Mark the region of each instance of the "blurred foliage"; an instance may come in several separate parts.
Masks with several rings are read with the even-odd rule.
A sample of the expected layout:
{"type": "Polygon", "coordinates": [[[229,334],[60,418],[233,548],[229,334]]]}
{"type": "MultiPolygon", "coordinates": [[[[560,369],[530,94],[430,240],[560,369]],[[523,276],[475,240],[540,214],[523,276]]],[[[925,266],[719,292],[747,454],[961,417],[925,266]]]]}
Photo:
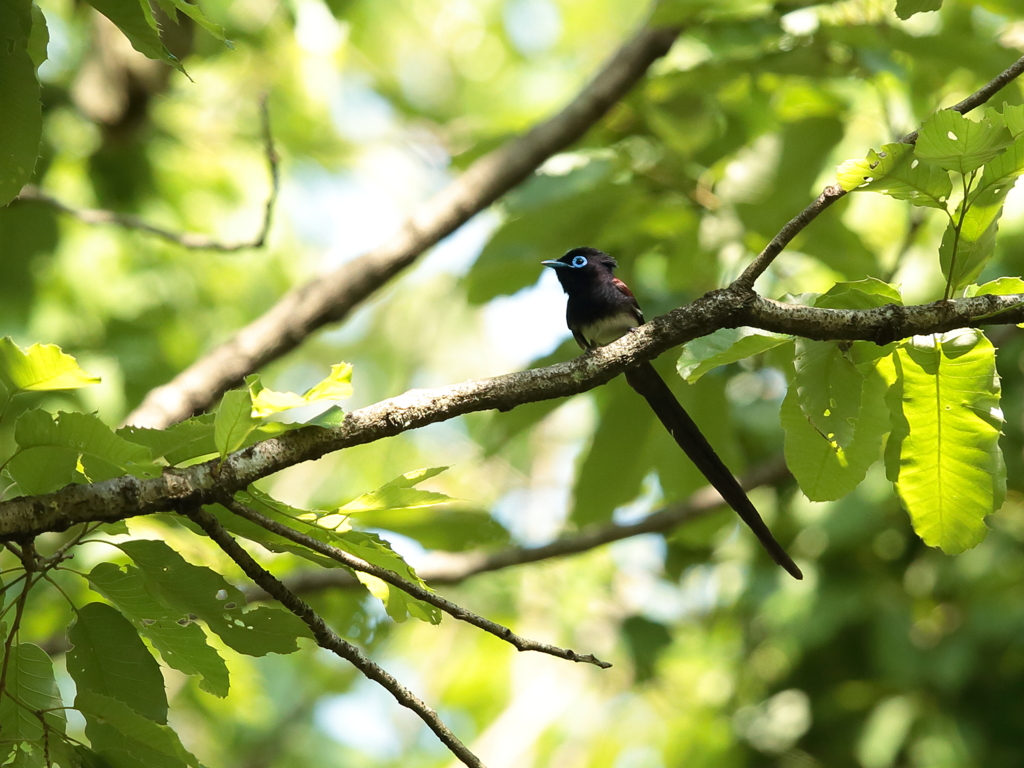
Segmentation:
{"type": "MultiPolygon", "coordinates": [[[[0,179],[8,198],[27,180],[75,208],[113,208],[170,229],[242,241],[258,230],[269,185],[259,131],[259,97],[266,91],[285,178],[268,248],[232,254],[184,250],[140,232],[84,224],[33,201],[0,208],[0,332],[22,345],[56,342],[102,384],[82,389],[27,391],[8,401],[0,428],[0,455],[11,455],[17,419],[34,408],[86,412],[76,430],[118,425],[144,395],[270,306],[280,294],[382,241],[409,211],[486,150],[562,106],[645,15],[642,5],[624,0],[325,0],[201,0],[203,30],[179,0],[159,2],[159,56],[188,72],[143,57],[86,2],[0,3],[0,131],[20,131],[0,152],[40,154],[23,176],[0,179]],[[41,123],[10,121],[42,95],[41,123]]],[[[813,503],[789,480],[755,490],[753,499],[808,574],[800,584],[777,571],[730,512],[715,513],[665,536],[646,536],[581,555],[475,577],[445,595],[519,632],[613,660],[608,671],[522,653],[457,622],[395,624],[366,592],[327,589],[305,596],[340,634],[363,647],[431,704],[489,766],[1017,767],[1024,638],[1024,342],[1015,328],[987,331],[998,352],[1007,497],[982,544],[953,558],[920,542],[874,455],[886,424],[857,424],[871,455],[841,487],[823,486],[813,503]]],[[[686,32],[643,82],[579,143],[404,274],[340,327],[326,330],[260,374],[275,392],[308,392],[341,359],[352,363],[352,408],[406,391],[568,358],[561,295],[536,262],[585,243],[611,252],[650,318],[727,282],[850,160],[883,148],[982,85],[1024,52],[1024,12],[1017,1],[916,0],[778,4],[736,0],[686,32]]],[[[295,467],[259,484],[279,514],[360,505],[366,546],[386,558],[536,543],[595,521],[626,520],[688,496],[703,480],[621,381],[586,396],[444,423],[295,467]],[[451,465],[416,490],[463,501],[382,511],[372,500],[403,491],[406,472],[451,465]]],[[[169,755],[186,748],[207,766],[448,766],[452,758],[417,720],[336,658],[309,648],[280,656],[301,632],[291,627],[266,656],[233,647],[229,631],[189,639],[202,675],[163,668],[166,698],[139,702],[90,693],[92,717],[47,715],[51,726],[103,744],[112,721],[169,755]]],[[[122,662],[158,689],[144,655],[166,641],[135,630],[164,617],[157,602],[129,600],[137,584],[173,603],[178,585],[158,579],[162,566],[245,584],[234,565],[172,516],[154,516],[95,533],[66,568],[33,589],[10,652],[8,680],[36,708],[72,701],[88,649],[126,643],[122,662]],[[83,607],[74,631],[95,636],[65,656],[69,601],[83,607]],[[127,618],[109,622],[101,597],[127,618]]],[[[858,192],[837,203],[800,235],[757,285],[764,296],[817,293],[820,306],[847,306],[834,285],[872,277],[900,285],[905,303],[941,298],[952,269],[938,259],[950,219],[934,206],[858,192]]],[[[731,467],[739,472],[785,453],[797,475],[788,424],[810,424],[792,394],[819,366],[846,364],[788,340],[738,336],[691,345],[680,362],[679,396],[731,467]]],[[[978,273],[955,276],[999,294],[988,280],[1024,272],[1024,196],[1006,186],[998,234],[978,273]]],[[[252,549],[280,577],[305,573],[315,566],[268,541],[252,549]]],[[[864,376],[860,405],[883,398],[886,373],[855,354],[851,362],[864,376]]],[[[18,715],[6,699],[0,717],[20,729],[4,738],[37,738],[41,723],[18,715]]],[[[213,441],[213,420],[199,416],[176,449],[197,450],[190,438],[213,441]]],[[[708,2],[665,3],[669,19],[708,12],[708,2]]],[[[990,106],[1024,103],[1022,85],[1013,82],[990,106]]],[[[17,584],[5,591],[4,633],[16,608],[17,584]]],[[[59,462],[65,476],[116,469],[59,462]]],[[[70,540],[73,531],[40,538],[41,552],[70,540]]],[[[5,551],[0,576],[11,584],[17,560],[5,551]]],[[[19,752],[17,765],[44,765],[43,754],[19,752]]]]}

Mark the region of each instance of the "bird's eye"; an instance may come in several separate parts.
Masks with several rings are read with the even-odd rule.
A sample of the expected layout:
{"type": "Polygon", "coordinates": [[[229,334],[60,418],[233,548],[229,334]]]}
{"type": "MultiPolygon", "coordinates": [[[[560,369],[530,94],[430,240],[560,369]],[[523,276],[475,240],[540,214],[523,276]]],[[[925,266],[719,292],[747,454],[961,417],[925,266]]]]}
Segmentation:
{"type": "Polygon", "coordinates": [[[572,267],[579,268],[586,266],[587,262],[586,256],[578,255],[573,258],[572,263],[572,267]]]}

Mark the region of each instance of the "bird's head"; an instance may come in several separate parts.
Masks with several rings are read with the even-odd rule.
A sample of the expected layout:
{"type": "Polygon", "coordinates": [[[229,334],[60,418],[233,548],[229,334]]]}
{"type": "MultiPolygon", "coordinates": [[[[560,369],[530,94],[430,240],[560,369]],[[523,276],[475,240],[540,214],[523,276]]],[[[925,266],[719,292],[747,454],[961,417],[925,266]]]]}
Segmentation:
{"type": "Polygon", "coordinates": [[[588,247],[578,247],[570,250],[558,260],[549,260],[540,262],[545,266],[555,269],[558,278],[563,288],[568,291],[569,285],[578,285],[591,281],[599,280],[603,274],[611,275],[617,266],[616,260],[607,254],[597,249],[588,247]]]}

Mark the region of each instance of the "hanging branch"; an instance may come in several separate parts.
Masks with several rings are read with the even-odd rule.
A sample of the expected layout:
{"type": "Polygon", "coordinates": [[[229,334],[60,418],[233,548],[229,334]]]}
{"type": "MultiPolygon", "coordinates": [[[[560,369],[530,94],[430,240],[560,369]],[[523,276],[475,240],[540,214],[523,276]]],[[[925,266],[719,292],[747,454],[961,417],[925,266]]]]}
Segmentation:
{"type": "Polygon", "coordinates": [[[225,498],[221,503],[236,515],[252,522],[266,530],[334,560],[351,569],[374,576],[417,599],[429,604],[457,619],[477,627],[511,644],[520,651],[534,651],[577,662],[593,664],[603,669],[610,668],[611,664],[601,660],[590,654],[582,655],[573,651],[519,636],[506,627],[484,618],[464,608],[429,590],[405,580],[392,571],[375,565],[269,518],[232,498],[225,498]]]}
{"type": "Polygon", "coordinates": [[[365,676],[384,687],[399,704],[412,710],[463,763],[471,768],[485,768],[484,764],[455,735],[440,718],[435,711],[406,688],[393,676],[366,656],[360,649],[337,635],[312,608],[293,593],[280,581],[255,561],[227,532],[212,515],[201,509],[192,509],[186,513],[242,570],[249,578],[306,624],[313,634],[317,644],[349,662],[365,676]]]}

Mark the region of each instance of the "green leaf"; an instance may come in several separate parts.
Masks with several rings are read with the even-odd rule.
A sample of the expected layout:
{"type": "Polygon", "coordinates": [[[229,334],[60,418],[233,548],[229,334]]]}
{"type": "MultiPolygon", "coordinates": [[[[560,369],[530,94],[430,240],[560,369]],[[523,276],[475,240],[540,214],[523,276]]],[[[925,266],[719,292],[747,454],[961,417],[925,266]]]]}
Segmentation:
{"type": "Polygon", "coordinates": [[[252,416],[253,404],[249,389],[226,391],[216,413],[214,423],[214,441],[217,451],[223,459],[230,453],[242,447],[249,436],[259,424],[259,420],[252,416]]]}
{"type": "Polygon", "coordinates": [[[201,676],[200,688],[222,698],[227,695],[229,688],[228,670],[223,659],[207,642],[206,635],[198,625],[190,621],[187,613],[180,612],[160,603],[147,591],[144,578],[138,569],[129,565],[123,569],[111,563],[99,563],[88,575],[90,587],[115,605],[139,633],[147,637],[169,666],[185,674],[201,676]]]}
{"type": "Polygon", "coordinates": [[[337,406],[333,406],[306,422],[306,424],[328,428],[332,428],[340,426],[343,422],[346,416],[345,410],[337,406]]]}
{"type": "Polygon", "coordinates": [[[774,4],[769,0],[663,0],[655,5],[655,9],[648,24],[653,27],[669,27],[697,21],[703,22],[724,21],[740,21],[762,17],[772,11],[774,4]]]}
{"type": "Polygon", "coordinates": [[[926,120],[918,136],[915,153],[919,159],[933,162],[943,168],[967,174],[990,161],[1003,152],[1012,141],[1012,136],[1006,127],[993,121],[975,122],[952,110],[941,110],[926,120]]]}
{"type": "Polygon", "coordinates": [[[791,336],[769,332],[758,329],[745,328],[721,329],[687,343],[683,348],[677,363],[677,371],[684,380],[693,383],[714,368],[742,360],[793,340],[791,336]]]}
{"type": "Polygon", "coordinates": [[[44,14],[36,4],[32,2],[31,15],[32,23],[31,32],[27,42],[27,50],[34,66],[38,68],[47,58],[47,49],[49,41],[49,33],[44,14]]]}
{"type": "Polygon", "coordinates": [[[804,415],[816,430],[827,440],[846,450],[852,442],[859,413],[863,376],[855,366],[843,345],[835,342],[823,342],[800,339],[796,341],[796,353],[795,362],[796,374],[791,387],[796,389],[798,402],[804,415]]]}
{"type": "Polygon", "coordinates": [[[448,551],[460,551],[487,546],[494,547],[508,544],[510,539],[508,532],[486,510],[436,509],[421,508],[411,509],[369,511],[360,513],[358,519],[361,527],[391,531],[415,540],[426,548],[448,551]]]}
{"type": "Polygon", "coordinates": [[[979,286],[970,286],[966,293],[967,297],[985,295],[1009,295],[1024,294],[1024,279],[1017,277],[1002,277],[997,279],[983,284],[979,286]]]}
{"type": "Polygon", "coordinates": [[[895,12],[899,18],[905,20],[918,13],[941,10],[943,0],[897,0],[895,12]]]}
{"type": "Polygon", "coordinates": [[[999,405],[1000,387],[996,372],[994,348],[979,330],[961,329],[946,334],[915,338],[897,347],[896,380],[887,399],[892,413],[892,432],[886,454],[887,470],[919,536],[930,546],[935,546],[952,555],[978,545],[988,531],[983,519],[1001,506],[1005,493],[1006,472],[998,442],[1003,419],[999,405]]]}
{"type": "Polygon", "coordinates": [[[816,429],[800,408],[795,386],[789,388],[781,408],[781,425],[785,433],[785,456],[787,465],[807,497],[813,501],[828,501],[842,498],[854,490],[864,478],[868,469],[880,456],[882,437],[888,429],[888,410],[884,398],[889,385],[878,367],[892,366],[886,357],[874,363],[868,363],[859,368],[864,377],[860,398],[860,413],[856,423],[852,441],[848,449],[843,448],[816,429]]]}
{"type": "Polygon", "coordinates": [[[179,10],[189,17],[208,32],[218,39],[223,41],[230,47],[234,46],[226,39],[223,27],[210,21],[203,13],[198,5],[182,0],[158,0],[160,6],[171,19],[175,19],[175,10],[179,10]]]}
{"type": "Polygon", "coordinates": [[[52,663],[45,651],[33,644],[19,643],[11,646],[5,683],[5,695],[0,696],[0,722],[3,728],[3,741],[43,742],[44,734],[42,723],[36,713],[48,710],[44,715],[47,725],[59,733],[65,733],[65,718],[61,710],[62,702],[56,683],[52,663]]]}
{"type": "Polygon", "coordinates": [[[74,647],[67,654],[67,670],[75,681],[79,694],[89,691],[114,698],[130,707],[144,717],[159,723],[166,723],[168,708],[163,679],[158,664],[139,636],[138,632],[118,610],[104,603],[94,602],[79,608],[75,622],[68,628],[68,638],[74,647]]]}
{"type": "Polygon", "coordinates": [[[416,489],[417,484],[436,476],[449,468],[445,466],[415,470],[405,473],[374,491],[362,495],[339,508],[337,512],[345,514],[356,514],[368,511],[410,509],[437,505],[450,502],[453,498],[441,493],[416,489]]]}
{"type": "Polygon", "coordinates": [[[171,426],[163,430],[126,426],[116,431],[117,435],[131,442],[147,447],[155,458],[163,457],[169,465],[174,466],[199,457],[215,454],[217,450],[214,438],[214,414],[203,414],[171,426]]]}
{"type": "Polygon", "coordinates": [[[813,301],[813,305],[817,307],[841,309],[867,309],[880,307],[889,304],[903,305],[902,297],[897,287],[874,278],[867,278],[863,280],[837,283],[826,293],[818,297],[813,301]]]}
{"type": "Polygon", "coordinates": [[[12,478],[18,485],[19,491],[25,495],[35,495],[48,493],[73,482],[78,461],[78,453],[62,448],[44,446],[17,453],[11,457],[7,465],[7,470],[12,478]]]}
{"type": "Polygon", "coordinates": [[[48,391],[76,389],[100,382],[100,378],[87,373],[80,368],[75,358],[62,352],[58,345],[37,343],[24,350],[14,343],[10,336],[0,338],[0,379],[10,391],[48,391]]]}
{"type": "Polygon", "coordinates": [[[208,568],[189,563],[163,542],[152,540],[121,541],[118,546],[132,559],[142,574],[147,590],[163,604],[184,615],[195,615],[232,648],[240,653],[253,656],[261,656],[271,653],[287,654],[297,650],[297,638],[310,638],[311,634],[307,626],[291,613],[263,606],[244,612],[245,599],[241,591],[231,585],[219,574],[208,568]]]}
{"type": "MultiPolygon", "coordinates": [[[[42,128],[42,115],[40,97],[40,88],[31,54],[28,49],[28,30],[24,30],[24,36],[19,35],[16,40],[0,40],[0,103],[3,107],[0,111],[0,206],[6,205],[17,195],[33,174],[39,154],[42,128]]],[[[23,3],[24,7],[31,19],[30,5],[23,3]]]]}
{"type": "Polygon", "coordinates": [[[199,761],[183,747],[178,736],[171,728],[143,716],[119,700],[88,689],[79,689],[75,701],[75,707],[86,719],[86,733],[93,749],[114,768],[199,768],[199,761]]]}
{"type": "Polygon", "coordinates": [[[112,21],[128,39],[136,50],[150,58],[163,61],[184,72],[180,63],[170,52],[160,39],[157,23],[147,0],[87,0],[92,7],[112,21]]]}
{"type": "Polygon", "coordinates": [[[1004,105],[1003,114],[1003,118],[1004,122],[1011,134],[1015,139],[1024,134],[1024,104],[1020,105],[1004,105]]]}
{"type": "MultiPolygon", "coordinates": [[[[964,217],[958,236],[955,224],[951,222],[947,227],[940,245],[940,266],[954,293],[958,292],[977,278],[995,253],[996,235],[1006,196],[1012,184],[1002,188],[992,187],[975,199],[964,217]]],[[[954,220],[959,220],[959,208],[954,220]]]]}
{"type": "Polygon", "coordinates": [[[1006,151],[994,158],[984,166],[981,180],[971,196],[972,200],[989,193],[1004,197],[1024,170],[1024,134],[1016,138],[1006,151]]]}
{"type": "Polygon", "coordinates": [[[61,487],[71,480],[67,468],[76,466],[80,456],[91,482],[127,474],[143,477],[158,476],[161,470],[152,460],[148,449],[120,438],[94,414],[59,412],[55,417],[39,408],[22,413],[15,424],[15,438],[20,450],[7,467],[24,493],[43,493],[61,487]],[[43,467],[53,470],[53,475],[48,478],[40,473],[43,467]]]}
{"type": "MultiPolygon", "coordinates": [[[[240,502],[292,528],[296,528],[304,524],[308,527],[300,532],[323,543],[329,544],[374,565],[392,571],[400,577],[425,589],[430,589],[418,576],[413,568],[380,537],[375,534],[350,529],[349,514],[337,510],[328,512],[304,510],[293,508],[251,487],[248,492],[241,492],[235,495],[240,502]]],[[[437,625],[441,618],[439,610],[428,604],[406,596],[404,592],[373,577],[365,579],[356,571],[356,576],[370,589],[372,594],[384,602],[390,616],[400,622],[410,615],[437,625]]],[[[294,552],[296,548],[308,551],[289,541],[283,549],[294,552]]]]}
{"type": "Polygon", "coordinates": [[[915,157],[914,147],[906,144],[894,143],[884,146],[880,152],[870,150],[866,160],[847,160],[837,170],[837,178],[842,188],[847,191],[859,190],[876,191],[916,205],[946,210],[946,203],[952,190],[952,184],[948,173],[938,166],[915,157]]]}
{"type": "Polygon", "coordinates": [[[276,392],[262,387],[257,376],[252,378],[249,387],[252,398],[252,413],[254,417],[262,418],[291,409],[327,401],[345,399],[351,396],[353,390],[351,384],[352,366],[346,362],[332,365],[330,375],[301,395],[288,392],[276,392]]]}

